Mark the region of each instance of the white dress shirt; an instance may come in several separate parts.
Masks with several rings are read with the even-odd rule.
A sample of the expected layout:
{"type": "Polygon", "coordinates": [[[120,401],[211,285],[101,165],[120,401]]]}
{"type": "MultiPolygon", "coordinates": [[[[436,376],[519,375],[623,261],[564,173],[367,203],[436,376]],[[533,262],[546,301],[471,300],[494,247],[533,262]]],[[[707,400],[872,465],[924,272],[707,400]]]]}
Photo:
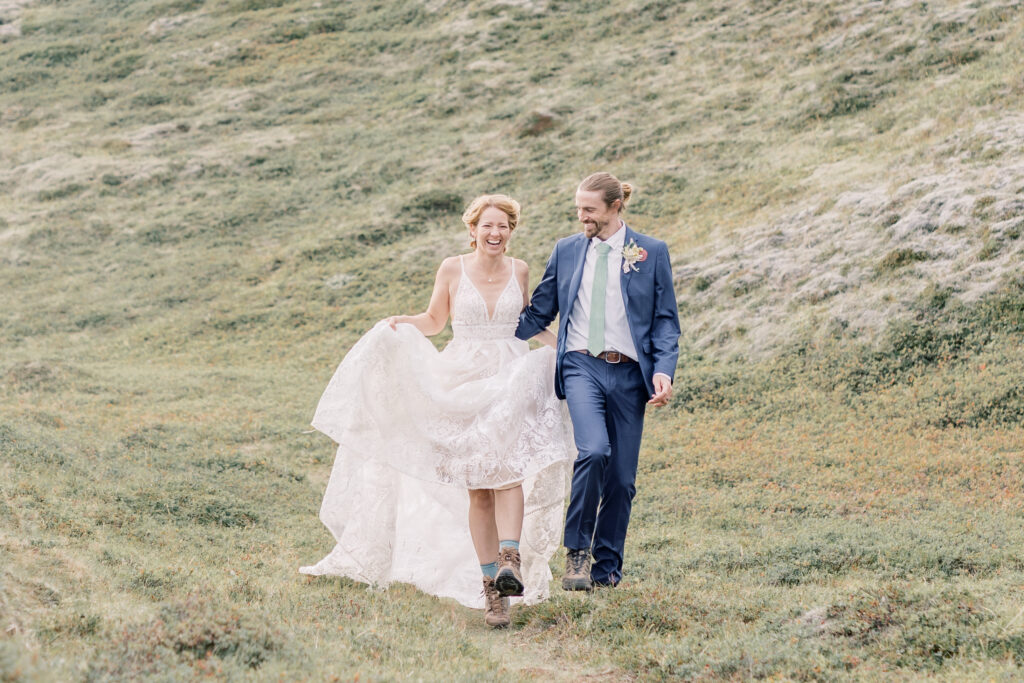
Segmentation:
{"type": "MultiPolygon", "coordinates": [[[[608,254],[608,273],[605,303],[605,351],[616,351],[636,360],[638,356],[630,332],[621,291],[622,250],[625,239],[625,224],[620,221],[620,229],[605,242],[612,248],[608,254]]],[[[586,350],[588,345],[589,327],[589,314],[591,303],[594,273],[598,256],[596,247],[602,241],[596,236],[591,239],[586,254],[580,287],[567,324],[566,349],[572,351],[586,350]]],[[[671,377],[659,371],[655,376],[663,376],[671,385],[671,377]]]]}
{"type": "MultiPolygon", "coordinates": [[[[607,287],[605,299],[605,351],[616,351],[636,360],[637,352],[631,336],[621,289],[622,250],[625,238],[625,225],[620,222],[620,229],[605,241],[611,248],[607,257],[607,287]]],[[[588,245],[579,291],[571,311],[567,327],[566,348],[570,350],[587,350],[590,322],[589,317],[595,268],[598,256],[597,246],[601,241],[596,235],[588,245]]]]}

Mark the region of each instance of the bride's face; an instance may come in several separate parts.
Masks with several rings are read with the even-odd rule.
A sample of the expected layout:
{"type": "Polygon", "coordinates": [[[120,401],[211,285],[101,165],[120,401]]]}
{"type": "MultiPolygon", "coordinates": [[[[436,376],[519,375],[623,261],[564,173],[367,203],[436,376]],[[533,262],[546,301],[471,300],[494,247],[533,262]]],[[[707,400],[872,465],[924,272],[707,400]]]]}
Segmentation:
{"type": "Polygon", "coordinates": [[[500,209],[493,207],[488,207],[481,214],[476,226],[470,230],[470,237],[476,241],[476,249],[478,253],[489,255],[501,255],[506,251],[511,232],[508,215],[500,209]]]}

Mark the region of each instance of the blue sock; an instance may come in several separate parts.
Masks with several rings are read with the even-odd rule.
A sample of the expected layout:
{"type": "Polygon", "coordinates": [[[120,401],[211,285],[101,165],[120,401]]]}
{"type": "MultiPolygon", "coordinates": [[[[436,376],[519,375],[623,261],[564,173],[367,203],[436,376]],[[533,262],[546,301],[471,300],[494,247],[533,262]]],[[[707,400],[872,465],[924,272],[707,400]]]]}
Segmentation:
{"type": "Polygon", "coordinates": [[[492,579],[496,577],[498,566],[497,561],[486,564],[480,564],[481,570],[484,576],[492,578],[492,579]]]}
{"type": "Polygon", "coordinates": [[[501,540],[499,543],[499,548],[511,547],[518,551],[520,545],[519,541],[511,540],[501,540]]]}

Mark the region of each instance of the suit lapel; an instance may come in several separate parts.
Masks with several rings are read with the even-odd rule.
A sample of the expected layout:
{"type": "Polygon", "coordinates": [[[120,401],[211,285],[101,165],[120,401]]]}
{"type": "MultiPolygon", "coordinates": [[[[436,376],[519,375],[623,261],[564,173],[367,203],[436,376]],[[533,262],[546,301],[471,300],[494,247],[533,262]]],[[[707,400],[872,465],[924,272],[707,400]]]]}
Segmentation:
{"type": "Polygon", "coordinates": [[[572,277],[570,282],[569,295],[567,302],[570,311],[576,300],[581,282],[587,250],[590,241],[581,233],[577,244],[573,245],[573,257],[574,259],[572,277]]]}

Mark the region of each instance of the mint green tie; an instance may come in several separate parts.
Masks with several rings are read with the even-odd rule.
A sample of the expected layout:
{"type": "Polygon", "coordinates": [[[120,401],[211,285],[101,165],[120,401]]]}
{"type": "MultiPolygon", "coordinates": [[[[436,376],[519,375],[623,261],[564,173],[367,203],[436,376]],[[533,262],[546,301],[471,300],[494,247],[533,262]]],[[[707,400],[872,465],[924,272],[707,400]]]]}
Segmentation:
{"type": "Polygon", "coordinates": [[[598,256],[594,272],[589,321],[588,350],[594,357],[604,351],[605,313],[605,306],[608,272],[608,253],[611,249],[609,244],[602,242],[596,246],[598,256]]]}

